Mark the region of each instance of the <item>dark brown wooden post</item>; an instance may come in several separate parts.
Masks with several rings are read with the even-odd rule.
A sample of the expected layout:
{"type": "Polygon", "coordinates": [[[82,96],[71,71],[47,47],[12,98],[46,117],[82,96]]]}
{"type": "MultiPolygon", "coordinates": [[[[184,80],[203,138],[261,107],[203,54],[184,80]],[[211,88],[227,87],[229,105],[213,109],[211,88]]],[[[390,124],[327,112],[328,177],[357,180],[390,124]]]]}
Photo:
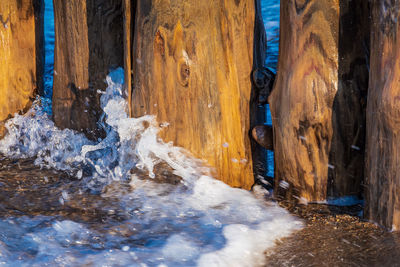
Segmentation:
{"type": "Polygon", "coordinates": [[[122,0],[73,0],[69,1],[59,0],[54,0],[55,22],[55,64],[53,98],[53,111],[55,124],[63,128],[70,128],[85,132],[91,139],[99,136],[96,123],[101,114],[98,90],[104,90],[106,86],[105,79],[110,69],[124,66],[124,50],[123,41],[124,35],[123,12],[123,5],[122,0]]]}
{"type": "Polygon", "coordinates": [[[1,136],[4,132],[4,121],[16,113],[26,111],[31,105],[37,93],[43,89],[42,69],[43,59],[43,22],[42,18],[43,12],[43,2],[39,0],[25,0],[21,1],[13,0],[0,1],[0,130],[1,136]]]}
{"type": "Polygon", "coordinates": [[[363,191],[362,184],[364,180],[365,146],[367,93],[368,89],[369,71],[370,27],[370,5],[369,1],[361,0],[340,0],[340,7],[339,31],[338,50],[338,90],[335,96],[332,108],[332,125],[333,131],[331,145],[329,155],[328,178],[328,195],[337,197],[349,195],[362,196],[363,191]]]}
{"type": "Polygon", "coordinates": [[[368,22],[368,1],[306,0],[289,0],[281,2],[281,33],[279,62],[275,86],[269,99],[274,128],[275,175],[277,192],[292,197],[293,193],[310,201],[325,200],[329,193],[335,195],[359,194],[363,172],[363,158],[365,99],[363,99],[367,88],[368,72],[364,46],[368,44],[369,24],[364,24],[364,17],[368,22]]]}
{"type": "Polygon", "coordinates": [[[367,141],[366,174],[367,181],[366,204],[366,217],[388,228],[396,230],[400,230],[400,20],[400,0],[391,1],[375,0],[372,5],[372,18],[371,53],[370,83],[368,97],[367,120],[367,141]]]}
{"type": "Polygon", "coordinates": [[[133,81],[131,103],[132,115],[136,117],[146,114],[156,114],[159,122],[168,122],[169,126],[161,133],[165,141],[173,141],[175,145],[181,146],[189,150],[197,157],[204,159],[216,169],[216,176],[223,181],[235,187],[250,188],[254,181],[253,177],[251,148],[249,136],[250,122],[251,81],[250,76],[253,66],[253,58],[255,34],[256,8],[258,1],[217,0],[203,1],[161,1],[137,0],[134,39],[132,50],[133,81]]]}

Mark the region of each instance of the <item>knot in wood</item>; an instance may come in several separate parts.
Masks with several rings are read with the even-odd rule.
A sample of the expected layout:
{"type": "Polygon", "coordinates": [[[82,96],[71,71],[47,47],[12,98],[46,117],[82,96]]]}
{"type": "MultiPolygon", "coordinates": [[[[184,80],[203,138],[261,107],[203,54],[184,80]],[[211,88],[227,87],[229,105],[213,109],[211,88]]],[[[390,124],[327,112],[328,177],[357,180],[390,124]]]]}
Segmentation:
{"type": "Polygon", "coordinates": [[[14,76],[12,84],[13,82],[13,87],[24,97],[30,96],[32,87],[28,85],[34,84],[35,80],[34,82],[32,71],[26,71],[25,69],[19,68],[15,71],[14,76]]]}
{"type": "Polygon", "coordinates": [[[164,58],[165,52],[165,43],[164,38],[161,33],[160,31],[157,31],[155,38],[154,45],[156,51],[158,51],[164,58]]]}
{"type": "Polygon", "coordinates": [[[182,86],[187,87],[189,83],[190,71],[190,67],[185,58],[181,58],[178,62],[178,69],[177,67],[178,74],[178,78],[179,82],[182,86]]]}

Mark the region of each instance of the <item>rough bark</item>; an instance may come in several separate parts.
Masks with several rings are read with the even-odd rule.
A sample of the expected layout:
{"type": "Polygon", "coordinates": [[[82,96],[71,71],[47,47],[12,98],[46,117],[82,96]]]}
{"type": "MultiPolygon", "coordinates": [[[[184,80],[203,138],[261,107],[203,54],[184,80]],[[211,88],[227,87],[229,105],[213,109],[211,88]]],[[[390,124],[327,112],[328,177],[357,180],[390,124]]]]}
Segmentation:
{"type": "Polygon", "coordinates": [[[20,113],[26,111],[31,105],[37,93],[43,90],[43,81],[42,76],[43,70],[42,65],[44,61],[43,46],[43,2],[39,0],[25,0],[21,1],[13,0],[0,1],[0,130],[1,136],[4,132],[4,121],[16,113],[20,113]]]}
{"type": "Polygon", "coordinates": [[[400,82],[400,26],[399,22],[400,16],[400,0],[391,1],[373,0],[372,14],[371,57],[370,82],[368,96],[367,119],[367,148],[366,167],[367,189],[366,198],[367,202],[366,209],[366,217],[386,227],[396,230],[400,230],[400,82]]]}
{"type": "Polygon", "coordinates": [[[311,201],[325,200],[329,194],[338,195],[359,194],[363,175],[363,136],[365,116],[365,94],[367,87],[368,71],[364,48],[368,38],[368,24],[363,25],[365,17],[368,22],[368,2],[361,0],[354,1],[322,0],[289,0],[281,2],[281,34],[279,62],[275,86],[269,99],[274,129],[274,139],[276,191],[280,194],[285,194],[290,198],[294,193],[311,201]]]}
{"type": "Polygon", "coordinates": [[[59,0],[54,0],[55,22],[55,64],[53,98],[53,112],[55,124],[62,128],[70,128],[85,132],[88,137],[95,138],[101,134],[96,125],[101,113],[98,90],[104,90],[106,86],[105,79],[110,70],[124,65],[123,39],[124,35],[123,12],[123,5],[122,0],[73,0],[69,1],[59,0]]]}
{"type": "MultiPolygon", "coordinates": [[[[128,103],[131,103],[131,99],[132,77],[132,43],[133,37],[134,21],[135,15],[136,1],[128,0],[123,0],[124,22],[124,90],[128,97],[128,103]]],[[[129,114],[131,114],[131,108],[129,105],[129,114]]]]}
{"type": "MultiPolygon", "coordinates": [[[[215,175],[221,180],[233,186],[249,189],[254,182],[252,164],[251,146],[249,137],[250,125],[250,113],[257,109],[254,99],[250,76],[253,66],[263,66],[263,57],[253,61],[255,49],[264,49],[264,43],[253,44],[266,41],[263,35],[254,38],[255,33],[262,35],[263,29],[259,24],[260,13],[256,17],[256,11],[259,6],[259,1],[239,1],[235,0],[221,1],[214,0],[206,1],[184,0],[168,1],[159,1],[137,0],[134,39],[132,48],[133,60],[133,79],[131,103],[132,115],[136,117],[146,114],[156,114],[159,122],[168,122],[169,126],[163,130],[162,136],[165,141],[173,141],[175,145],[181,146],[191,151],[194,155],[207,161],[209,165],[215,167],[215,175]]],[[[252,123],[259,118],[253,117],[252,123]]],[[[256,152],[255,158],[260,154],[256,152]]]]}

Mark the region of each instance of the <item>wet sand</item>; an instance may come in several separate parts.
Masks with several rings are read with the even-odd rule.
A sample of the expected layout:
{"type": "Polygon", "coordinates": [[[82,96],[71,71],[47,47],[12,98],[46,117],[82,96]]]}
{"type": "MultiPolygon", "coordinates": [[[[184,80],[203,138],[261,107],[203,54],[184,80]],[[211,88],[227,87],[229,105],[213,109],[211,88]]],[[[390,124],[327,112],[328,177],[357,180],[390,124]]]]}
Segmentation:
{"type": "Polygon", "coordinates": [[[266,252],[267,266],[400,266],[400,233],[389,232],[374,224],[363,220],[358,216],[362,210],[362,206],[342,207],[312,204],[306,205],[291,206],[281,201],[280,205],[290,210],[292,214],[301,218],[305,224],[304,228],[288,237],[278,241],[275,248],[266,252]]]}
{"type": "MultiPolygon", "coordinates": [[[[364,221],[358,216],[362,210],[362,206],[355,206],[344,208],[332,206],[315,204],[292,206],[280,201],[280,205],[304,221],[305,227],[301,230],[284,239],[278,240],[275,248],[266,252],[266,266],[400,266],[400,233],[391,233],[371,223],[364,221]]],[[[10,216],[32,216],[43,215],[89,223],[94,227],[98,227],[100,222],[112,226],[124,220],[124,214],[119,213],[118,200],[111,197],[104,198],[99,194],[81,191],[83,181],[62,172],[44,169],[34,166],[32,159],[20,160],[7,159],[3,157],[0,161],[0,217],[4,218],[10,216]],[[63,202],[63,193],[67,192],[71,196],[71,200],[63,202]],[[113,214],[108,213],[109,210],[115,210],[113,214]]],[[[172,187],[179,182],[177,177],[172,176],[165,166],[160,166],[158,176],[158,183],[170,182],[172,187]]],[[[117,187],[111,185],[105,188],[113,196],[112,191],[134,190],[129,184],[118,183],[117,187]]],[[[120,235],[126,234],[122,228],[120,235]]],[[[143,179],[147,176],[143,173],[143,179]]]]}
{"type": "MultiPolygon", "coordinates": [[[[120,211],[119,204],[117,197],[125,192],[129,192],[135,189],[127,182],[120,182],[108,185],[102,188],[101,192],[93,192],[93,190],[85,189],[85,179],[81,180],[64,172],[40,167],[34,165],[34,159],[20,159],[16,160],[10,159],[0,156],[0,217],[17,216],[35,216],[39,215],[59,217],[61,219],[67,219],[79,222],[85,222],[92,223],[110,221],[120,221],[124,220],[124,215],[117,213],[120,211]],[[107,211],[113,210],[117,212],[111,214],[107,211]]],[[[169,167],[164,164],[160,164],[155,167],[156,178],[151,181],[158,183],[162,183],[166,186],[173,186],[180,183],[180,177],[173,174],[169,167]]],[[[141,179],[147,179],[147,173],[137,170],[134,174],[141,179]]]]}

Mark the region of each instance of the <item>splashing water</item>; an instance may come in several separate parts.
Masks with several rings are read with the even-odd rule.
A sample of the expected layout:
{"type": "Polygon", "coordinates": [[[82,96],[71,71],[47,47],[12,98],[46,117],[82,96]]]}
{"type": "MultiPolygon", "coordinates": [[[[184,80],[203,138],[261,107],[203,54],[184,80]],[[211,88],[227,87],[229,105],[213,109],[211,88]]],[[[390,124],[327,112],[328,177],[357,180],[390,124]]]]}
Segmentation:
{"type": "MultiPolygon", "coordinates": [[[[248,191],[232,188],[209,176],[201,161],[194,158],[185,150],[162,141],[158,136],[160,129],[154,116],[145,116],[138,118],[129,118],[126,112],[127,104],[122,92],[123,70],[119,68],[107,77],[108,87],[101,97],[101,105],[104,111],[104,116],[99,123],[107,133],[105,138],[96,142],[89,141],[85,136],[68,129],[60,130],[54,124],[37,101],[26,115],[18,115],[7,122],[8,135],[0,142],[0,152],[14,159],[35,157],[35,165],[65,171],[78,180],[82,190],[89,190],[107,204],[99,203],[96,208],[118,219],[107,219],[96,223],[51,216],[26,216],[2,218],[0,224],[2,231],[0,238],[0,264],[7,266],[41,266],[45,264],[60,266],[79,266],[87,264],[93,266],[256,266],[264,264],[264,251],[272,246],[275,240],[284,236],[301,227],[301,223],[275,204],[257,199],[248,191]],[[157,178],[164,172],[169,172],[164,183],[156,183],[157,178]],[[178,179],[176,183],[167,183],[172,176],[178,179]],[[149,176],[143,180],[143,172],[149,176]]],[[[82,193],[74,190],[61,194],[62,204],[74,201],[82,193]]]]}

